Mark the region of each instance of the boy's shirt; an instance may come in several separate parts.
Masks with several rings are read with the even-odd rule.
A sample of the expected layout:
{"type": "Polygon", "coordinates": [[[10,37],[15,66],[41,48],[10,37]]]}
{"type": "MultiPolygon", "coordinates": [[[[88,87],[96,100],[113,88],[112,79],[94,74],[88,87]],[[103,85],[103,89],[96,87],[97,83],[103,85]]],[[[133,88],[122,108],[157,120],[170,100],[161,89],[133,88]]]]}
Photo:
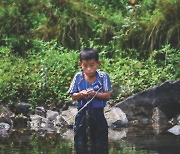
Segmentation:
{"type": "MultiPolygon", "coordinates": [[[[96,80],[91,84],[86,81],[83,75],[83,71],[79,72],[75,75],[73,80],[68,91],[68,93],[72,95],[73,93],[77,93],[83,90],[86,90],[90,88],[94,90],[94,91],[98,91],[100,87],[102,87],[100,91],[99,91],[100,93],[104,92],[109,91],[111,90],[111,86],[110,79],[107,73],[100,71],[96,71],[96,80]]],[[[107,101],[99,99],[95,97],[92,101],[88,106],[88,108],[100,108],[105,107],[107,101]]],[[[84,98],[86,99],[82,99],[78,100],[78,103],[77,108],[79,109],[85,105],[91,98],[84,98]]]]}

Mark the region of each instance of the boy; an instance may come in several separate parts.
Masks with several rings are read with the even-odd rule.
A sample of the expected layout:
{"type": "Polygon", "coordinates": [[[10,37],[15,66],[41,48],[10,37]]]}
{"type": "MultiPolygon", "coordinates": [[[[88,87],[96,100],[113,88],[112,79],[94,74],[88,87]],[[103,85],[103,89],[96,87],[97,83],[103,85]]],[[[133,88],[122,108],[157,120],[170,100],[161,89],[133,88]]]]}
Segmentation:
{"type": "Polygon", "coordinates": [[[71,94],[73,100],[78,101],[77,107],[79,111],[75,118],[74,132],[75,150],[77,154],[88,154],[87,145],[88,137],[87,132],[89,135],[90,148],[90,153],[95,154],[108,154],[108,127],[107,122],[104,116],[104,109],[106,102],[110,97],[110,92],[111,88],[110,79],[108,75],[105,72],[97,71],[97,69],[100,65],[98,51],[94,49],[85,49],[80,52],[80,66],[83,70],[76,74],[67,93],[71,94]],[[84,109],[80,110],[87,102],[92,99],[92,100],[84,109]],[[88,132],[86,131],[88,127],[88,132]]]}

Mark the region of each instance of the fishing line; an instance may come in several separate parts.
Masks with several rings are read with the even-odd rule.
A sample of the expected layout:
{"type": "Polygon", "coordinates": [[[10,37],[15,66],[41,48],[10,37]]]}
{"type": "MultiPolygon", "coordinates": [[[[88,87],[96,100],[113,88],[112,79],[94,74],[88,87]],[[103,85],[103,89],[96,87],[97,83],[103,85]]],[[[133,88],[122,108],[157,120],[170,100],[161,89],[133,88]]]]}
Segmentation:
{"type": "Polygon", "coordinates": [[[96,92],[92,98],[83,106],[80,110],[68,119],[65,121],[68,121],[74,117],[81,111],[86,107],[87,107],[87,105],[91,103],[94,98],[95,98],[97,94],[102,88],[102,85],[96,92]]]}

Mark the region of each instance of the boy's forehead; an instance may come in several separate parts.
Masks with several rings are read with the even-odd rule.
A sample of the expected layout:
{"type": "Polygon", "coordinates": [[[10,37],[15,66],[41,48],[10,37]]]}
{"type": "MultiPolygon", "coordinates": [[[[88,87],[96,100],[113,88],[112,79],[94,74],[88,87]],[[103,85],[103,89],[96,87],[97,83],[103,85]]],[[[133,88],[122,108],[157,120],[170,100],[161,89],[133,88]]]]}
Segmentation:
{"type": "Polygon", "coordinates": [[[80,62],[85,64],[86,63],[97,63],[99,62],[94,59],[89,59],[91,60],[83,60],[80,62]]]}

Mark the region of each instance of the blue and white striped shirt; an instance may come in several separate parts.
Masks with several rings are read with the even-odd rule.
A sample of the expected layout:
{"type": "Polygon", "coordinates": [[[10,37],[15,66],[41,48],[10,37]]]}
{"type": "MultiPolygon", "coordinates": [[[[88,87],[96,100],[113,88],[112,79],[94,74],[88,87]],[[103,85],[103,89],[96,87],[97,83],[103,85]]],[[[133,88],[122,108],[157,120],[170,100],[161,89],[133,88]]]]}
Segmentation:
{"type": "MultiPolygon", "coordinates": [[[[109,91],[111,90],[111,86],[110,79],[107,73],[100,71],[96,71],[96,80],[91,84],[86,81],[83,75],[83,71],[79,72],[75,75],[69,88],[68,93],[72,95],[73,93],[77,93],[83,90],[86,90],[90,88],[96,91],[101,87],[103,88],[99,91],[100,93],[109,91]]],[[[92,101],[88,106],[88,108],[101,108],[105,106],[107,101],[99,99],[95,97],[92,101]]],[[[89,100],[90,99],[81,99],[77,101],[79,102],[78,103],[77,107],[78,109],[84,106],[89,100]]]]}

